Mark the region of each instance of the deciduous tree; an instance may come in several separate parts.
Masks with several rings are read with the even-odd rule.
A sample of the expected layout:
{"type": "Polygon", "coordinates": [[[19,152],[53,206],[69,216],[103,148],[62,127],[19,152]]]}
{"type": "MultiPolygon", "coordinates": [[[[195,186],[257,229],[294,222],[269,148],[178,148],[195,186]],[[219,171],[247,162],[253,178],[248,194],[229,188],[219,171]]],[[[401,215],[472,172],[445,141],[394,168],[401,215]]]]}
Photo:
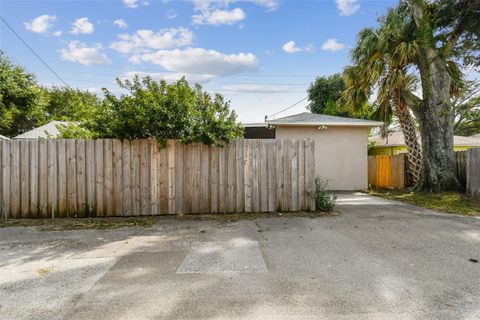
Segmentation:
{"type": "Polygon", "coordinates": [[[45,89],[41,88],[37,83],[34,75],[26,71],[21,67],[12,63],[1,50],[0,53],[0,134],[11,137],[13,137],[45,123],[47,119],[45,109],[48,103],[48,95],[45,89]]]}

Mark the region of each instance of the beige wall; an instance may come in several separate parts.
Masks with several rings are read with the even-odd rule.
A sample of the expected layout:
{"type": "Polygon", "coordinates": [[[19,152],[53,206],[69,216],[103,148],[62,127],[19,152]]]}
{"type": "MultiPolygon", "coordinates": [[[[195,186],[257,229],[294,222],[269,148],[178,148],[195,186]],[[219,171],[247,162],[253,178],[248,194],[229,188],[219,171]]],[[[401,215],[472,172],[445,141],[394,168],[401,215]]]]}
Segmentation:
{"type": "Polygon", "coordinates": [[[299,139],[309,138],[315,140],[315,164],[316,175],[329,180],[328,188],[331,190],[358,190],[366,188],[368,184],[367,161],[368,128],[362,127],[331,127],[321,130],[316,126],[276,126],[276,138],[280,139],[284,138],[299,139]]]}

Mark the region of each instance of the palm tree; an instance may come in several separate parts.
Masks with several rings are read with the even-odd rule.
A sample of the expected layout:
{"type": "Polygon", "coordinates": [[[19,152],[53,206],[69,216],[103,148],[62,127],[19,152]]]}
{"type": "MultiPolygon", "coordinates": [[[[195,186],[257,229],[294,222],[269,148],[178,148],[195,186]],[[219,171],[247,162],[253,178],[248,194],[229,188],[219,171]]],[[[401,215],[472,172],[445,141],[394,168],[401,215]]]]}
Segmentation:
{"type": "MultiPolygon", "coordinates": [[[[359,108],[367,102],[376,89],[377,95],[374,105],[376,109],[373,116],[385,122],[381,132],[384,137],[387,133],[387,128],[391,121],[392,115],[396,115],[403,133],[407,147],[407,163],[409,175],[412,182],[415,186],[420,178],[422,164],[421,151],[415,121],[404,97],[415,89],[418,78],[413,74],[409,74],[406,63],[415,53],[415,46],[411,44],[399,43],[394,41],[399,31],[394,29],[403,25],[390,23],[377,29],[368,28],[360,31],[352,56],[355,66],[347,67],[344,71],[344,78],[347,89],[343,92],[341,101],[346,107],[354,110],[359,108]]],[[[387,18],[394,19],[391,14],[382,22],[387,23],[387,18]]]]}

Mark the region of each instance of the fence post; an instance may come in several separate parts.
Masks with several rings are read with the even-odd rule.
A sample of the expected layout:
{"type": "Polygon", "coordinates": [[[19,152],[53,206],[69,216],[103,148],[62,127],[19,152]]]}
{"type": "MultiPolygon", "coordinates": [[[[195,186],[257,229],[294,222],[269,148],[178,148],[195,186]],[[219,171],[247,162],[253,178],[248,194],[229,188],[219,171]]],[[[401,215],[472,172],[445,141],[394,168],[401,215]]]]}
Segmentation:
{"type": "Polygon", "coordinates": [[[475,149],[469,149],[467,154],[466,173],[466,191],[468,195],[473,196],[480,196],[480,147],[475,149]]]}

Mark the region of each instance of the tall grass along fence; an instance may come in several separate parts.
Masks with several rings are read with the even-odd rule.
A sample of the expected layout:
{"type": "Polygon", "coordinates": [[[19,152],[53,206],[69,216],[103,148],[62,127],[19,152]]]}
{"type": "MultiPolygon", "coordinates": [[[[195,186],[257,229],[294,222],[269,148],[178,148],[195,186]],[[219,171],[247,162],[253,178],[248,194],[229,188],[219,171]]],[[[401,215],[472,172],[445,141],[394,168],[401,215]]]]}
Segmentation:
{"type": "Polygon", "coordinates": [[[377,156],[368,156],[368,184],[376,187],[397,188],[403,188],[406,186],[405,163],[405,154],[398,154],[400,155],[390,156],[383,155],[377,156]]]}
{"type": "Polygon", "coordinates": [[[156,140],[67,140],[55,139],[23,140],[1,141],[0,146],[1,164],[0,207],[3,218],[91,217],[149,215],[187,213],[263,212],[282,211],[314,210],[314,142],[310,140],[236,140],[224,148],[210,147],[199,143],[183,144],[174,140],[169,140],[167,148],[159,149],[156,140]]]}

